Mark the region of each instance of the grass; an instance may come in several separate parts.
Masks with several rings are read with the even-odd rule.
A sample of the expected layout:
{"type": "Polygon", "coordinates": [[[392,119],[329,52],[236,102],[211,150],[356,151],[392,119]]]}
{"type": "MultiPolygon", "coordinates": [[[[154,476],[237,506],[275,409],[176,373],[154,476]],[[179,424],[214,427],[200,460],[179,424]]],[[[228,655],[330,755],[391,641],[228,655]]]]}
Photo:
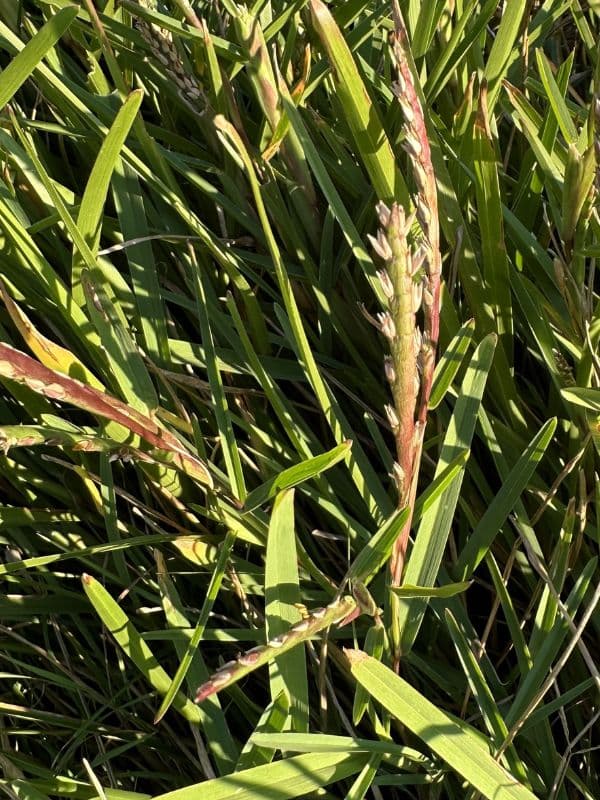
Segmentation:
{"type": "Polygon", "coordinates": [[[0,0],[0,445],[0,584],[0,788],[10,797],[118,800],[316,797],[527,800],[600,797],[598,748],[599,520],[600,331],[596,268],[600,245],[597,191],[600,7],[594,2],[317,0],[219,0],[0,0]]]}

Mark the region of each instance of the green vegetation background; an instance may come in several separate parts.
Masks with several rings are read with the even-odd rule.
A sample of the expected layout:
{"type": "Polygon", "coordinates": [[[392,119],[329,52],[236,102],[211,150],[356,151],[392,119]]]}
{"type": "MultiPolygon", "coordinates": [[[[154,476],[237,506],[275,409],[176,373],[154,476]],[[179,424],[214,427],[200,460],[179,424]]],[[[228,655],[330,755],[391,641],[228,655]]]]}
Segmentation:
{"type": "Polygon", "coordinates": [[[18,800],[63,796],[108,800],[254,798],[600,798],[598,711],[598,450],[600,430],[600,316],[595,271],[600,245],[597,187],[600,6],[578,0],[403,0],[412,71],[425,113],[438,192],[443,278],[440,343],[403,588],[394,605],[387,571],[392,546],[405,520],[392,480],[395,441],[383,408],[392,401],[384,375],[385,339],[369,320],[384,307],[378,260],[366,238],[377,231],[376,201],[410,203],[416,190],[402,109],[395,98],[391,3],[374,0],[214,1],[0,0],[0,444],[0,789],[18,800]],[[335,603],[350,579],[365,584],[382,615],[364,616],[297,647],[197,706],[194,691],[222,663],[289,630],[308,610],[335,603]],[[400,676],[390,669],[392,621],[401,641],[400,676]]]}

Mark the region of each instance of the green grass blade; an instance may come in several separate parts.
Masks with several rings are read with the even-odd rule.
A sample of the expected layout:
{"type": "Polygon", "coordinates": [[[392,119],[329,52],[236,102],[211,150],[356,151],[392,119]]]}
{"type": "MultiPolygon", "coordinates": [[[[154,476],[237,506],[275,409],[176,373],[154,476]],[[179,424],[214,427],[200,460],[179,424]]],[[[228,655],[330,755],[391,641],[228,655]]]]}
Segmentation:
{"type": "Polygon", "coordinates": [[[158,398],[150,376],[138,349],[129,332],[127,321],[117,304],[112,302],[103,285],[98,281],[93,281],[88,271],[84,269],[80,272],[79,281],[86,300],[88,314],[100,337],[104,351],[108,359],[109,367],[123,398],[133,408],[147,415],[154,413],[158,406],[158,398]]]}
{"type": "Polygon", "coordinates": [[[407,682],[381,663],[359,651],[349,650],[347,654],[353,676],[390,714],[422,740],[453,769],[489,800],[535,800],[535,795],[498,764],[489,753],[486,747],[470,726],[447,713],[429,701],[407,682]]]}
{"type": "Polygon", "coordinates": [[[352,442],[344,442],[331,450],[295,465],[284,470],[251,492],[246,499],[244,506],[244,511],[249,512],[253,511],[271,499],[279,492],[296,486],[319,475],[347,457],[352,447],[352,442]]]}
{"type": "Polygon", "coordinates": [[[474,157],[475,191],[482,252],[482,269],[496,321],[496,329],[510,365],[512,363],[513,335],[513,318],[509,266],[505,241],[499,178],[496,155],[493,144],[487,105],[487,92],[482,88],[479,100],[479,107],[474,126],[474,157]]]}
{"type": "MultiPolygon", "coordinates": [[[[491,333],[479,345],[472,358],[466,373],[444,441],[436,469],[436,476],[440,474],[461,451],[470,447],[475,428],[479,408],[494,354],[497,338],[491,333]]],[[[463,476],[461,472],[432,508],[421,519],[413,548],[410,554],[404,577],[406,583],[418,586],[433,586],[436,580],[459,496],[463,476]]],[[[407,653],[411,648],[421,624],[427,605],[424,599],[414,599],[399,603],[398,622],[402,637],[401,642],[402,652],[407,653]]]]}
{"type": "MultiPolygon", "coordinates": [[[[464,672],[467,677],[470,689],[479,707],[483,720],[492,739],[494,750],[498,751],[508,733],[508,729],[501,714],[479,663],[473,652],[473,645],[467,639],[456,620],[449,610],[445,610],[445,614],[447,625],[464,672]]],[[[505,757],[509,770],[521,781],[526,781],[526,774],[523,764],[517,756],[513,746],[507,750],[505,757]]]]}
{"type": "MultiPolygon", "coordinates": [[[[70,5],[55,13],[3,70],[0,76],[0,108],[4,107],[28,78],[46,54],[50,51],[76,18],[78,10],[77,6],[70,5]]],[[[0,19],[0,34],[4,36],[4,30],[8,30],[3,21],[0,19]]]]}
{"type": "MultiPolygon", "coordinates": [[[[94,257],[98,250],[102,226],[104,207],[113,172],[120,156],[121,151],[137,115],[143,98],[143,92],[135,89],[127,98],[119,110],[110,129],[101,146],[84,191],[77,220],[77,226],[80,234],[85,241],[94,257]]],[[[74,301],[81,305],[86,302],[81,281],[81,272],[88,261],[75,249],[72,266],[72,291],[74,301]]]]}
{"type": "Polygon", "coordinates": [[[536,49],[535,52],[539,74],[543,84],[553,113],[567,144],[576,144],[579,138],[577,131],[567,107],[564,97],[564,94],[559,87],[553,75],[551,65],[547,57],[541,49],[536,49]]]}
{"type": "MultiPolygon", "coordinates": [[[[301,617],[298,607],[302,599],[299,585],[294,514],[294,489],[289,489],[277,495],[270,520],[265,563],[265,614],[267,641],[283,634],[294,624],[300,621],[301,617]]],[[[289,697],[289,718],[285,728],[301,732],[308,730],[309,714],[308,685],[305,648],[294,648],[275,659],[270,665],[270,689],[273,702],[282,691],[289,697]]]]}
{"type": "Polygon", "coordinates": [[[460,580],[464,580],[472,574],[485,555],[493,540],[520,497],[553,437],[558,421],[554,418],[547,421],[529,444],[503,483],[501,488],[479,521],[458,558],[453,573],[460,580]]]}
{"type": "MultiPolygon", "coordinates": [[[[545,679],[554,660],[557,656],[561,646],[570,629],[566,620],[561,616],[560,620],[548,634],[536,655],[531,669],[522,676],[521,683],[505,719],[507,726],[511,728],[520,721],[522,716],[530,705],[537,698],[542,699],[538,694],[540,688],[545,679]]],[[[598,565],[598,558],[591,558],[578,576],[574,586],[564,604],[569,615],[573,618],[584,599],[598,565]]]]}
{"type": "Polygon", "coordinates": [[[264,746],[255,741],[255,737],[262,735],[274,735],[278,737],[282,732],[289,719],[289,699],[286,692],[281,692],[265,709],[258,722],[254,731],[242,751],[236,767],[237,773],[272,761],[276,751],[276,746],[264,746]]]}
{"type": "MultiPolygon", "coordinates": [[[[172,681],[160,664],[127,615],[102,585],[90,575],[83,575],[82,580],[84,590],[91,604],[103,623],[113,636],[123,651],[131,660],[144,676],[148,682],[160,695],[164,695],[169,691],[172,681]]],[[[179,692],[174,700],[173,705],[188,721],[195,724],[199,723],[199,708],[189,699],[179,692]]]]}
{"type": "Polygon", "coordinates": [[[354,60],[352,53],[328,8],[321,0],[309,0],[312,23],[326,51],[334,71],[334,80],[338,97],[361,158],[369,175],[373,187],[379,199],[389,204],[396,199],[408,208],[409,200],[406,185],[399,172],[391,146],[377,109],[372,102],[354,60]]]}
{"type": "Polygon", "coordinates": [[[484,70],[484,76],[489,85],[488,109],[492,113],[501,88],[501,81],[506,75],[511,62],[512,52],[516,45],[526,8],[520,0],[508,0],[503,10],[501,21],[484,70]]]}
{"type": "Polygon", "coordinates": [[[233,491],[237,499],[244,503],[247,492],[240,454],[224,389],[222,377],[217,364],[213,330],[210,324],[209,309],[205,287],[206,278],[200,264],[194,262],[192,278],[196,297],[196,306],[202,338],[206,354],[206,365],[213,401],[216,420],[228,477],[233,491]]]}
{"type": "Polygon", "coordinates": [[[374,470],[366,456],[333,394],[325,382],[311,349],[298,306],[293,293],[290,278],[285,267],[266,212],[255,170],[246,148],[237,132],[225,119],[217,118],[216,124],[243,162],[252,190],[257,209],[273,261],[281,293],[285,306],[293,339],[301,363],[336,440],[339,445],[348,440],[354,440],[352,451],[347,463],[353,480],[374,519],[379,519],[389,510],[390,502],[374,470]]]}
{"type": "MultiPolygon", "coordinates": [[[[165,365],[170,363],[167,323],[162,300],[157,268],[153,253],[152,244],[148,241],[141,241],[138,245],[125,248],[133,290],[147,354],[155,363],[165,365]]],[[[146,203],[139,180],[132,168],[120,158],[115,166],[112,181],[112,192],[121,230],[125,241],[144,238],[150,234],[146,216],[146,203]]]]}
{"type": "Polygon", "coordinates": [[[171,705],[175,702],[182,684],[185,679],[196,650],[202,638],[209,616],[222,584],[225,571],[236,537],[235,532],[229,531],[219,550],[219,556],[212,575],[197,622],[187,648],[171,684],[163,699],[154,719],[156,725],[164,716],[171,705]]]}
{"type": "MultiPolygon", "coordinates": [[[[228,774],[234,770],[239,756],[239,749],[228,725],[218,697],[215,695],[202,705],[198,706],[202,731],[213,756],[219,774],[228,774]]],[[[155,551],[155,558],[157,570],[157,579],[161,593],[162,604],[170,631],[178,632],[182,629],[192,630],[174,581],[169,573],[167,561],[161,552],[155,551]]],[[[187,687],[191,692],[210,676],[199,649],[196,649],[186,676],[187,687]]],[[[189,638],[187,637],[176,638],[173,643],[180,660],[184,657],[189,648],[189,638]]]]}
{"type": "Polygon", "coordinates": [[[271,764],[261,765],[232,775],[195,784],[163,794],[154,796],[153,800],[229,800],[233,797],[237,800],[263,800],[270,797],[280,800],[290,800],[316,791],[322,787],[341,780],[359,772],[367,760],[364,754],[347,755],[339,753],[329,754],[313,753],[291,757],[271,764]]]}
{"type": "Polygon", "coordinates": [[[432,390],[429,403],[429,409],[434,410],[439,406],[446,394],[463,362],[464,355],[473,340],[475,327],[473,320],[469,320],[458,331],[443,354],[439,358],[435,369],[432,390]]]}
{"type": "Polygon", "coordinates": [[[371,287],[375,294],[383,305],[385,301],[374,263],[368,253],[350,213],[346,207],[330,176],[318,150],[311,138],[296,107],[280,82],[280,90],[282,94],[282,101],[291,125],[297,133],[318,183],[341,228],[354,256],[360,265],[368,279],[371,287]]]}
{"type": "Polygon", "coordinates": [[[468,580],[463,582],[446,584],[439,587],[430,587],[416,586],[405,583],[401,586],[395,587],[391,587],[391,591],[399,597],[408,598],[449,598],[465,592],[471,584],[468,580]]]}

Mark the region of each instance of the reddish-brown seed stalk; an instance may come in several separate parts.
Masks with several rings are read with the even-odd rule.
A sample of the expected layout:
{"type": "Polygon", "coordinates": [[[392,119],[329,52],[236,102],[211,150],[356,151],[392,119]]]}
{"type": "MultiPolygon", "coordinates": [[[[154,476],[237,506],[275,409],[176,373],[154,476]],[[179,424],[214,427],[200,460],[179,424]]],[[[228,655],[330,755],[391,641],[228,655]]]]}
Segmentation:
{"type": "MultiPolygon", "coordinates": [[[[407,34],[397,0],[393,0],[395,30],[392,47],[398,78],[392,89],[404,113],[404,147],[409,155],[417,191],[414,198],[415,214],[422,234],[411,238],[410,230],[414,217],[406,220],[404,210],[395,204],[389,210],[380,204],[377,209],[381,226],[376,237],[371,239],[375,251],[386,264],[386,268],[380,275],[383,290],[388,300],[388,310],[378,317],[380,329],[390,343],[390,356],[386,359],[385,371],[392,390],[394,405],[386,410],[395,436],[397,457],[394,473],[398,491],[398,506],[412,508],[415,500],[424,433],[433,379],[439,331],[441,261],[437,190],[424,114],[409,61],[407,34]],[[422,307],[422,330],[416,321],[422,307]]],[[[401,583],[412,520],[411,514],[402,530],[395,545],[390,564],[393,586],[401,583]]]]}

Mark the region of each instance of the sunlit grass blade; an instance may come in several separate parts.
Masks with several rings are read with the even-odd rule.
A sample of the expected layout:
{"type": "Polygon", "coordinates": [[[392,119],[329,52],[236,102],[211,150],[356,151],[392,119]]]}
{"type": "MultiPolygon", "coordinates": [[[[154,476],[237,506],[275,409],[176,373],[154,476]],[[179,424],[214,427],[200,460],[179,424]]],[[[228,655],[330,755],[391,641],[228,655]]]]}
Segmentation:
{"type": "Polygon", "coordinates": [[[467,590],[472,583],[465,581],[458,583],[451,583],[436,587],[415,586],[405,583],[401,586],[391,587],[391,591],[399,597],[408,598],[446,598],[461,594],[467,590]]]}
{"type": "Polygon", "coordinates": [[[363,754],[355,754],[349,755],[340,753],[328,754],[311,753],[306,755],[293,756],[271,764],[261,765],[226,777],[191,785],[162,795],[155,795],[153,800],[229,800],[234,792],[236,800],[264,800],[267,786],[276,787],[277,800],[287,800],[314,792],[321,787],[341,780],[360,771],[364,765],[367,757],[363,754]]]}
{"type": "Polygon", "coordinates": [[[368,94],[351,52],[327,6],[320,0],[310,0],[311,20],[334,69],[334,80],[341,107],[344,112],[346,121],[352,132],[357,149],[369,174],[374,189],[379,199],[387,203],[397,200],[408,206],[408,194],[406,185],[398,169],[392,149],[378,111],[368,94]]]}
{"type": "Polygon", "coordinates": [[[42,364],[49,368],[70,376],[101,390],[104,388],[95,376],[74,353],[43,335],[9,294],[0,280],[0,295],[13,322],[30,349],[42,364]]]}
{"type": "MultiPolygon", "coordinates": [[[[161,695],[167,694],[172,681],[141,637],[127,615],[102,585],[90,575],[85,574],[82,578],[83,588],[94,609],[124,652],[142,673],[151,686],[161,695]]],[[[198,706],[179,692],[173,701],[173,706],[190,722],[198,724],[199,719],[198,706]]]]}
{"type": "Polygon", "coordinates": [[[435,369],[432,389],[428,409],[433,410],[439,406],[452,383],[463,362],[464,357],[474,337],[474,321],[470,320],[461,327],[446,350],[439,358],[435,369]]]}
{"type": "MultiPolygon", "coordinates": [[[[289,489],[276,496],[271,516],[267,545],[265,569],[265,622],[268,641],[283,634],[302,618],[298,607],[302,600],[299,583],[294,512],[294,489],[289,489]]],[[[303,648],[296,648],[276,658],[270,667],[270,688],[273,701],[283,690],[289,698],[289,718],[284,728],[299,731],[308,731],[309,715],[308,684],[305,653],[303,648]]]]}
{"type": "Polygon", "coordinates": [[[467,724],[453,717],[429,701],[407,682],[381,663],[359,651],[348,649],[347,654],[353,676],[387,711],[413,733],[426,741],[429,747],[489,800],[534,800],[535,795],[494,760],[480,739],[467,724]]]}
{"type": "MultiPolygon", "coordinates": [[[[27,79],[47,53],[56,43],[69,27],[77,15],[77,6],[69,5],[54,14],[2,71],[0,79],[0,108],[4,107],[27,79]]],[[[0,20],[0,35],[8,27],[0,20]]]]}
{"type": "MultiPolygon", "coordinates": [[[[77,220],[77,226],[81,235],[94,255],[97,253],[100,239],[104,205],[113,171],[119,158],[122,147],[129,133],[141,105],[144,93],[140,90],[135,90],[128,97],[120,109],[101,147],[88,180],[82,199],[77,220]]],[[[76,250],[73,257],[72,272],[72,289],[74,301],[82,305],[85,299],[81,283],[81,271],[86,263],[76,250]]]]}
{"type": "Polygon", "coordinates": [[[159,405],[156,391],[140,353],[128,329],[128,324],[118,304],[112,302],[99,280],[93,281],[88,271],[84,269],[79,274],[79,281],[86,300],[88,313],[100,337],[103,349],[109,362],[111,372],[123,398],[130,406],[144,414],[153,414],[159,405]]]}
{"type": "Polygon", "coordinates": [[[508,0],[502,14],[501,21],[485,66],[484,76],[489,85],[489,92],[488,105],[490,112],[492,112],[501,89],[501,81],[506,75],[511,62],[512,52],[516,45],[526,7],[518,0],[508,0]]]}
{"type": "Polygon", "coordinates": [[[319,475],[347,457],[352,447],[352,442],[344,442],[326,453],[314,457],[291,467],[283,471],[255,489],[248,496],[244,504],[244,511],[251,512],[271,499],[279,492],[298,485],[319,475]]]}

